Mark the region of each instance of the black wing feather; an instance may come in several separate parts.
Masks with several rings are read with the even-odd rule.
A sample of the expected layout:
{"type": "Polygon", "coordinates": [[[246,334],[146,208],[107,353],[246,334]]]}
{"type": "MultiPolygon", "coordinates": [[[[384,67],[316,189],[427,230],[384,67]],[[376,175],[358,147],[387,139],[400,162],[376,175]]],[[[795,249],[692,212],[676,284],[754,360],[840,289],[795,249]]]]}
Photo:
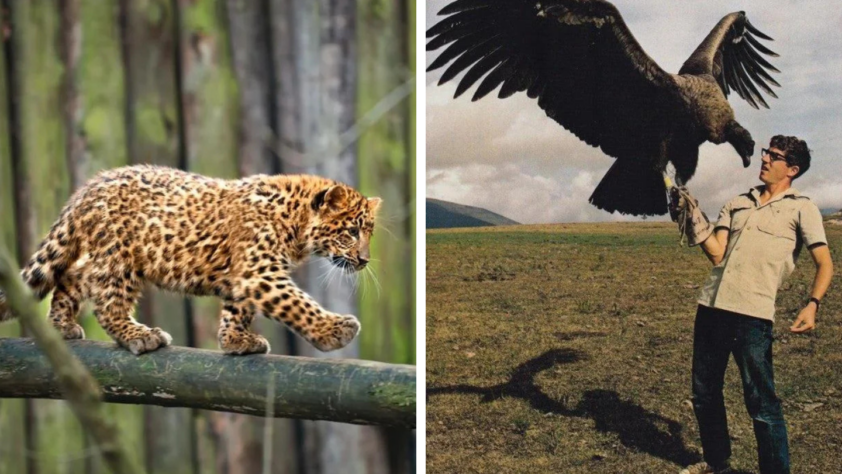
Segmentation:
{"type": "Polygon", "coordinates": [[[518,92],[525,91],[532,84],[535,79],[535,73],[525,68],[516,68],[513,76],[504,82],[497,97],[503,99],[507,98],[518,92]]]}
{"type": "Polygon", "coordinates": [[[762,32],[752,25],[748,20],[746,17],[745,24],[746,28],[752,33],[761,38],[766,40],[773,41],[773,39],[762,32]]]}
{"type": "Polygon", "coordinates": [[[464,26],[468,26],[474,23],[481,22],[484,18],[481,12],[474,11],[468,10],[470,11],[463,11],[450,16],[444,19],[426,31],[426,37],[432,37],[442,35],[464,26]]]}
{"type": "Polygon", "coordinates": [[[748,40],[754,48],[762,53],[772,57],[780,57],[777,53],[771,50],[758,41],[752,34],[747,32],[743,37],[748,40]]]}
{"type": "Polygon", "coordinates": [[[743,12],[737,12],[724,16],[683,65],[678,74],[712,74],[726,97],[734,91],[756,109],[758,104],[769,107],[759,89],[761,89],[772,97],[777,97],[768,85],[780,86],[768,72],[780,72],[762,56],[777,57],[777,53],[761,44],[757,38],[772,41],[771,37],[761,32],[750,23],[743,12]]]}
{"type": "Polygon", "coordinates": [[[438,12],[438,15],[447,15],[463,11],[486,7],[488,3],[487,0],[457,0],[448,5],[438,12]]]}
{"type": "Polygon", "coordinates": [[[755,62],[749,58],[745,52],[741,51],[738,54],[741,63],[746,72],[754,83],[760,87],[768,94],[773,97],[777,98],[776,93],[766,84],[765,80],[766,76],[774,85],[780,85],[773,79],[755,62]]]}
{"type": "Polygon", "coordinates": [[[495,51],[487,55],[475,63],[458,84],[454,97],[458,97],[483,76],[498,65],[506,56],[506,52],[501,48],[497,48],[495,51]]]}
{"type": "Polygon", "coordinates": [[[736,91],[738,95],[749,103],[752,107],[757,108],[757,106],[753,99],[745,88],[737,73],[737,60],[731,55],[725,55],[724,63],[725,65],[725,79],[727,83],[732,89],[736,91]]]}
{"type": "Polygon", "coordinates": [[[467,68],[482,58],[490,54],[500,47],[490,43],[487,43],[469,50],[455,60],[444,72],[439,82],[439,85],[446,83],[467,68]]]}
{"type": "Polygon", "coordinates": [[[735,91],[753,107],[758,108],[758,104],[764,107],[769,107],[760,90],[761,89],[771,97],[777,97],[769,85],[780,86],[768,72],[780,72],[762,56],[778,57],[776,53],[762,44],[757,38],[772,41],[771,37],[761,32],[750,23],[742,11],[725,16],[683,66],[680,73],[713,73],[724,94],[728,96],[731,90],[735,91]],[[710,54],[711,49],[715,50],[713,63],[721,66],[719,72],[705,60],[710,54]]]}
{"type": "Polygon", "coordinates": [[[763,97],[758,90],[750,76],[747,72],[745,68],[743,63],[737,62],[736,64],[738,75],[741,79],[742,83],[746,89],[751,95],[756,102],[758,102],[766,108],[770,108],[766,102],[763,97]]]}
{"type": "Polygon", "coordinates": [[[589,144],[600,147],[610,156],[636,160],[650,160],[660,152],[659,147],[668,124],[684,111],[675,80],[649,58],[634,38],[614,6],[603,0],[546,0],[539,2],[523,0],[456,0],[439,12],[448,16],[428,30],[428,51],[450,44],[427,70],[432,71],[449,64],[438,84],[452,80],[465,71],[456,88],[455,97],[480,81],[472,100],[478,100],[500,87],[498,97],[505,98],[524,90],[551,118],[589,144]]]}
{"type": "Polygon", "coordinates": [[[511,62],[515,61],[510,59],[505,59],[491,72],[485,77],[477,88],[472,98],[472,102],[480,99],[496,88],[512,75],[511,62]]]}
{"type": "Polygon", "coordinates": [[[475,101],[480,99],[495,89],[500,85],[514,76],[520,62],[520,58],[515,59],[507,59],[502,63],[484,79],[477,89],[471,101],[475,101]]]}
{"type": "Polygon", "coordinates": [[[465,52],[480,46],[486,42],[493,38],[486,29],[482,29],[472,34],[463,37],[452,43],[429,65],[428,70],[433,70],[438,69],[465,52]]]}
{"type": "Polygon", "coordinates": [[[758,102],[762,102],[762,98],[757,97],[754,93],[755,90],[743,69],[740,62],[738,52],[743,48],[735,47],[726,49],[725,54],[726,60],[729,66],[730,72],[730,79],[736,87],[740,96],[750,104],[753,108],[758,108],[758,102]]]}
{"type": "Polygon", "coordinates": [[[779,73],[780,71],[770,63],[763,58],[758,52],[751,48],[744,48],[744,52],[748,54],[755,62],[766,69],[779,73]]]}

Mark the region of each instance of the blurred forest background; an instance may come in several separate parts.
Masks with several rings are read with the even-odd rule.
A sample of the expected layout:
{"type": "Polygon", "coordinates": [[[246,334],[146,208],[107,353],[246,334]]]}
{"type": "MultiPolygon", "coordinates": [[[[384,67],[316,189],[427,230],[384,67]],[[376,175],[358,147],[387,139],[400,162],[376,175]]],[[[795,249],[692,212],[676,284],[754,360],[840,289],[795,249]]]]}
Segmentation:
{"type": "MultiPolygon", "coordinates": [[[[56,217],[71,192],[99,170],[135,163],[158,163],[225,179],[257,173],[317,173],[357,186],[364,194],[384,198],[381,223],[372,244],[372,263],[379,282],[324,281],[324,270],[314,262],[294,278],[328,309],[359,315],[364,329],[356,343],[330,356],[415,364],[414,264],[415,194],[414,0],[2,0],[0,99],[0,235],[21,262],[27,259],[56,217]]],[[[408,472],[414,468],[414,433],[336,423],[265,419],[219,412],[113,404],[107,408],[151,473],[355,473],[408,472]]],[[[107,473],[75,418],[63,401],[2,399],[0,409],[0,474],[107,473]]],[[[176,344],[216,349],[217,300],[188,298],[149,291],[139,307],[138,318],[172,333],[176,344]]],[[[273,353],[324,357],[279,325],[260,318],[258,331],[270,338],[273,353]]],[[[88,312],[81,320],[89,338],[109,340],[88,312]]],[[[15,322],[0,326],[0,337],[18,337],[20,329],[15,322]]]]}

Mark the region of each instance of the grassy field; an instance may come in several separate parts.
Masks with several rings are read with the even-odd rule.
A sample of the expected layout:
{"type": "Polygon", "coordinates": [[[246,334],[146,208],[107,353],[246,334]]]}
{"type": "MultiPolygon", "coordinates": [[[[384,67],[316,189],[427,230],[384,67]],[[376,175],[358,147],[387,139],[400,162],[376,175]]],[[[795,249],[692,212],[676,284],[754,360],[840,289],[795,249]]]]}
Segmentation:
{"type": "MultiPolygon", "coordinates": [[[[697,427],[689,400],[693,321],[699,289],[711,266],[699,249],[680,247],[673,223],[626,223],[521,226],[427,232],[427,473],[553,472],[558,473],[670,473],[701,458],[697,427]]],[[[842,473],[842,400],[842,298],[839,293],[842,270],[842,226],[827,227],[837,275],[819,313],[818,330],[806,335],[791,335],[787,329],[807,297],[815,266],[805,249],[796,270],[779,293],[775,339],[776,382],[788,421],[793,473],[842,473]]],[[[732,361],[726,376],[726,396],[735,468],[745,473],[757,472],[756,446],[750,421],[744,406],[739,376],[732,361]]]]}

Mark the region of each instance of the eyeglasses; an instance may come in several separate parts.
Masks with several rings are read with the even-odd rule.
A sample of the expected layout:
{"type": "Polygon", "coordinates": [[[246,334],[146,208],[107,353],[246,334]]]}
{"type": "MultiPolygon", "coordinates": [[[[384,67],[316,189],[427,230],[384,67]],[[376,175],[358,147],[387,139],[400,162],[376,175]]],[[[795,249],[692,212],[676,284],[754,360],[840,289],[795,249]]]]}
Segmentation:
{"type": "Polygon", "coordinates": [[[778,161],[785,161],[788,165],[788,160],[786,156],[770,150],[765,148],[761,149],[762,156],[769,156],[771,162],[778,161]]]}

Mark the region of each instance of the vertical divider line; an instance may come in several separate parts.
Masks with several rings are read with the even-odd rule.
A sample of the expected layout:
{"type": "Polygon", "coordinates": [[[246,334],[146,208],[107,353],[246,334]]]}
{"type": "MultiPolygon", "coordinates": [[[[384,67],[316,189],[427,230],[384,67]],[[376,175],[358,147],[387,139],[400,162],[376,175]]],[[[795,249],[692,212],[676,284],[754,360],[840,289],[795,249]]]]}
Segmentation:
{"type": "MultiPolygon", "coordinates": [[[[185,62],[184,48],[189,47],[190,39],[184,37],[182,9],[185,3],[180,0],[171,0],[171,6],[173,13],[174,60],[176,107],[176,117],[178,132],[178,168],[185,171],[190,171],[189,145],[188,141],[190,134],[188,129],[189,125],[186,116],[186,110],[189,105],[185,101],[184,80],[185,70],[187,66],[185,62]]],[[[198,474],[200,469],[198,445],[197,425],[199,413],[197,409],[190,409],[191,426],[189,431],[190,437],[190,456],[191,472],[198,474]]],[[[196,333],[194,323],[193,305],[189,296],[184,295],[182,299],[183,303],[186,344],[190,347],[196,347],[196,333]]]]}

